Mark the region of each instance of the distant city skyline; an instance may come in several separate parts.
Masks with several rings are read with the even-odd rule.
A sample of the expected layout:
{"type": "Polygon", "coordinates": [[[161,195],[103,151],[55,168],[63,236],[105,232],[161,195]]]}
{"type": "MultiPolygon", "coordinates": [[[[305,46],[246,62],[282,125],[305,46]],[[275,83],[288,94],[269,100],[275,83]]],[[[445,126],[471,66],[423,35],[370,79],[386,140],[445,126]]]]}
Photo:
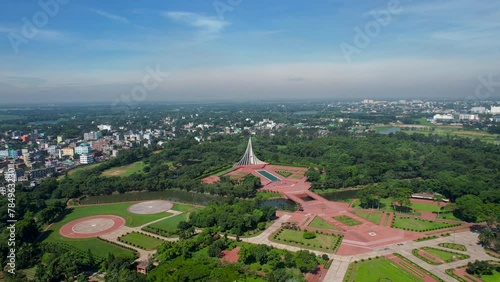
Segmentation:
{"type": "Polygon", "coordinates": [[[500,22],[500,2],[492,0],[478,1],[469,0],[419,1],[402,0],[348,1],[248,1],[243,0],[187,1],[98,1],[56,0],[30,1],[6,0],[0,13],[0,104],[15,103],[57,103],[94,102],[116,104],[145,103],[157,101],[187,102],[192,101],[272,101],[300,99],[342,100],[383,99],[466,99],[491,100],[500,98],[500,22]]]}

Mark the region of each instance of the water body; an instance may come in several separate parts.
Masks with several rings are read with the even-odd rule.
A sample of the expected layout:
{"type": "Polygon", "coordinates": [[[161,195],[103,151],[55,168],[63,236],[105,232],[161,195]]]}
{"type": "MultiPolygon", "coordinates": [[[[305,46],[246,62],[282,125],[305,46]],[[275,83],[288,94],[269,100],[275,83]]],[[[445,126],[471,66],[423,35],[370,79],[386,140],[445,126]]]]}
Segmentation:
{"type": "Polygon", "coordinates": [[[276,208],[280,210],[295,210],[298,208],[297,207],[296,203],[288,199],[282,199],[272,199],[266,200],[262,202],[261,206],[271,206],[276,208]]]}
{"type": "Polygon", "coordinates": [[[401,131],[401,128],[397,127],[392,127],[390,128],[389,128],[379,131],[380,134],[384,134],[385,135],[393,133],[396,133],[401,131]]]}
{"type": "Polygon", "coordinates": [[[349,190],[340,190],[337,192],[333,192],[321,194],[320,195],[324,198],[331,201],[344,201],[356,198],[359,189],[351,189],[349,190]]]}

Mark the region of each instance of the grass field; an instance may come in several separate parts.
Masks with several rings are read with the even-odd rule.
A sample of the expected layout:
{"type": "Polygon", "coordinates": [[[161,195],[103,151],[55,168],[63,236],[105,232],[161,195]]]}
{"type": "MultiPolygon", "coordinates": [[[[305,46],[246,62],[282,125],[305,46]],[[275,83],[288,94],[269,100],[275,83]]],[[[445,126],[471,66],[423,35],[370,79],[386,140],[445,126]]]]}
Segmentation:
{"type": "Polygon", "coordinates": [[[304,239],[303,236],[304,232],[302,231],[286,229],[281,229],[281,232],[278,232],[276,239],[280,243],[298,246],[309,249],[326,251],[333,250],[337,241],[341,240],[341,236],[335,236],[319,234],[316,234],[316,238],[310,239],[304,239]]]}
{"type": "MultiPolygon", "coordinates": [[[[438,212],[438,206],[433,204],[417,203],[412,203],[411,206],[413,209],[421,211],[438,212]]],[[[444,206],[444,202],[441,206],[442,207],[444,206]]]]}
{"type": "Polygon", "coordinates": [[[216,176],[222,176],[235,170],[235,168],[234,167],[230,167],[226,169],[214,174],[216,176]]]}
{"type": "Polygon", "coordinates": [[[119,176],[124,177],[129,176],[135,173],[142,173],[145,166],[144,162],[143,161],[139,161],[128,165],[117,167],[111,168],[102,172],[102,176],[109,176],[107,177],[114,176],[119,176]]]}
{"type": "Polygon", "coordinates": [[[310,227],[327,229],[336,230],[343,230],[333,225],[328,222],[317,216],[316,216],[313,221],[309,224],[310,227]]]}
{"type": "Polygon", "coordinates": [[[362,223],[350,217],[342,215],[343,216],[339,216],[333,217],[334,219],[347,225],[348,226],[352,226],[359,225],[362,223]]]}
{"type": "Polygon", "coordinates": [[[188,213],[182,213],[184,214],[177,215],[166,219],[155,223],[150,225],[148,225],[148,227],[155,228],[166,231],[172,233],[176,231],[177,231],[177,227],[180,221],[187,221],[188,217],[188,213]]]}
{"type": "Polygon", "coordinates": [[[286,178],[293,174],[294,172],[295,171],[281,170],[276,170],[275,172],[280,175],[284,177],[285,178],[286,178]]]}
{"type": "Polygon", "coordinates": [[[484,282],[496,282],[500,281],[500,272],[496,271],[493,271],[493,275],[482,275],[481,278],[484,282]]]}
{"type": "Polygon", "coordinates": [[[441,213],[439,214],[439,218],[442,219],[458,221],[462,221],[462,220],[454,216],[454,214],[450,212],[451,213],[441,213]]]}
{"type": "Polygon", "coordinates": [[[452,243],[439,243],[438,246],[445,248],[456,250],[463,251],[467,251],[467,249],[465,245],[452,243]]]}
{"type": "MultiPolygon", "coordinates": [[[[83,170],[88,170],[94,168],[98,166],[103,163],[96,163],[94,164],[86,165],[82,165],[78,166],[73,169],[67,171],[68,176],[71,176],[78,172],[85,171],[83,170]]],[[[57,180],[59,180],[65,177],[65,175],[62,175],[58,177],[57,180]]]]}
{"type": "Polygon", "coordinates": [[[191,209],[195,208],[194,206],[190,205],[175,203],[172,209],[172,210],[177,211],[183,212],[191,209]]]}
{"type": "Polygon", "coordinates": [[[121,241],[130,245],[134,246],[134,245],[146,250],[152,250],[157,249],[160,245],[164,243],[165,241],[157,238],[148,236],[140,233],[134,232],[133,232],[120,237],[120,241],[121,241]]]}
{"type": "Polygon", "coordinates": [[[380,224],[382,218],[382,214],[380,213],[371,213],[360,211],[356,211],[355,214],[356,215],[366,219],[376,224],[380,224]]]}
{"type": "Polygon", "coordinates": [[[125,225],[132,227],[136,227],[158,219],[166,217],[173,214],[167,212],[156,214],[143,214],[145,215],[131,213],[126,209],[135,203],[122,203],[120,204],[100,205],[92,206],[88,206],[76,207],[70,210],[72,211],[62,220],[68,222],[72,220],[88,216],[101,215],[116,215],[124,218],[126,222],[125,225]]]}
{"type": "Polygon", "coordinates": [[[126,203],[122,204],[118,204],[78,207],[70,209],[64,218],[58,222],[54,223],[43,236],[45,242],[62,243],[68,244],[83,251],[91,250],[94,254],[105,258],[111,252],[118,256],[132,256],[134,252],[108,243],[95,238],[79,239],[72,239],[64,237],[59,234],[59,229],[65,224],[73,220],[89,216],[100,215],[116,215],[124,218],[127,226],[134,227],[142,225],[152,221],[158,219],[172,215],[169,213],[163,213],[151,215],[141,215],[130,213],[126,210],[133,203],[126,203]]]}
{"type": "Polygon", "coordinates": [[[405,270],[390,260],[386,258],[381,258],[363,262],[353,263],[349,266],[353,269],[348,271],[346,276],[343,281],[354,282],[367,282],[390,281],[404,282],[423,281],[416,277],[405,270]],[[382,280],[385,278],[387,280],[382,280]]]}
{"type": "Polygon", "coordinates": [[[445,228],[453,226],[453,224],[442,222],[430,221],[412,218],[402,217],[395,216],[393,222],[392,221],[391,227],[406,230],[411,230],[419,232],[428,231],[438,229],[445,228]]]}
{"type": "Polygon", "coordinates": [[[421,249],[428,253],[429,253],[447,262],[450,262],[454,260],[453,256],[454,258],[455,256],[456,260],[460,260],[469,258],[469,256],[467,255],[449,251],[444,251],[439,249],[428,247],[422,247],[421,249]]]}

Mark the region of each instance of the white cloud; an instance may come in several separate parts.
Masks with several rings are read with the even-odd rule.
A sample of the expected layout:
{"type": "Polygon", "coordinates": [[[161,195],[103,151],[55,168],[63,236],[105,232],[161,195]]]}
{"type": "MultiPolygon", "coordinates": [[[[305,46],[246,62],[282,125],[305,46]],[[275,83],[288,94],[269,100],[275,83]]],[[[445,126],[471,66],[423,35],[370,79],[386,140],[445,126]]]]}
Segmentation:
{"type": "Polygon", "coordinates": [[[213,17],[204,16],[199,14],[188,12],[184,12],[172,11],[163,13],[163,15],[173,21],[193,27],[200,29],[205,32],[212,33],[218,33],[222,31],[229,23],[229,22],[213,17]]]}
{"type": "Polygon", "coordinates": [[[95,9],[91,9],[93,12],[101,16],[109,19],[112,20],[124,23],[129,23],[129,21],[127,18],[114,14],[109,13],[104,11],[95,9]]]}

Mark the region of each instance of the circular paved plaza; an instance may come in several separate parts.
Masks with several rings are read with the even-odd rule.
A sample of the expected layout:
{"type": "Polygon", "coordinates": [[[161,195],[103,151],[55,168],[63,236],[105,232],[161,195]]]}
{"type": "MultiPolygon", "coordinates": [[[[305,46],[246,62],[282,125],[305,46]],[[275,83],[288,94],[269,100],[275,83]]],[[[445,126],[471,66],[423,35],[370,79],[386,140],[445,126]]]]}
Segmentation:
{"type": "Polygon", "coordinates": [[[120,228],[125,224],[125,220],[121,217],[110,215],[101,215],[95,216],[87,217],[75,220],[68,223],[63,226],[59,231],[62,236],[70,238],[88,238],[95,237],[109,233],[116,230],[120,228]]]}
{"type": "Polygon", "coordinates": [[[172,209],[173,205],[171,202],[162,200],[157,200],[153,201],[148,201],[135,204],[129,207],[128,210],[129,212],[137,214],[156,214],[168,211],[168,210],[172,209]]]}

